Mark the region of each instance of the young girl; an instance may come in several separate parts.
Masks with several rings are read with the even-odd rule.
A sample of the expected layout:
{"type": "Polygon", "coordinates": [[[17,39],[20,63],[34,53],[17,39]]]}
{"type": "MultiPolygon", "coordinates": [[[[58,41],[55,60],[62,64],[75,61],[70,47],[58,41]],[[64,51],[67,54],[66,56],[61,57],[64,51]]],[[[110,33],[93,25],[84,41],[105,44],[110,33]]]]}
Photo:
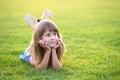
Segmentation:
{"type": "Polygon", "coordinates": [[[64,52],[64,42],[63,44],[62,39],[59,31],[55,23],[50,20],[46,19],[45,20],[41,20],[36,26],[33,33],[32,41],[30,45],[23,54],[20,55],[20,59],[24,60],[31,63],[33,65],[38,69],[40,70],[45,69],[49,67],[52,67],[54,69],[60,69],[62,66],[62,59],[64,52]]]}

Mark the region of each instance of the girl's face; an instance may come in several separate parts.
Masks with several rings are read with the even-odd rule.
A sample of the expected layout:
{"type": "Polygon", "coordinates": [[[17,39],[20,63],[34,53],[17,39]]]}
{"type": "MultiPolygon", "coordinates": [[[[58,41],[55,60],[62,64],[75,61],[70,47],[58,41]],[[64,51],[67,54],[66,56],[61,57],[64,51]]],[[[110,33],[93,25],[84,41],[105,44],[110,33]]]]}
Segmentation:
{"type": "Polygon", "coordinates": [[[53,47],[57,44],[58,38],[57,32],[52,31],[50,32],[49,30],[45,30],[47,31],[43,34],[42,39],[46,41],[49,47],[53,47]]]}

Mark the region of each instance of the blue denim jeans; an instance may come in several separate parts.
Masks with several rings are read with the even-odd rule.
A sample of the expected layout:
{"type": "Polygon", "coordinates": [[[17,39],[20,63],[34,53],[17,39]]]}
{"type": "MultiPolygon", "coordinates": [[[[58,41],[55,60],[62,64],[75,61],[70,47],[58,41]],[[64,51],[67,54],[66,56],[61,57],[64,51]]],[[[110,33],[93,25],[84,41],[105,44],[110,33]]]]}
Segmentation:
{"type": "Polygon", "coordinates": [[[19,57],[22,61],[23,60],[30,63],[31,55],[28,55],[29,49],[31,47],[28,47],[22,54],[21,53],[19,57]]]}

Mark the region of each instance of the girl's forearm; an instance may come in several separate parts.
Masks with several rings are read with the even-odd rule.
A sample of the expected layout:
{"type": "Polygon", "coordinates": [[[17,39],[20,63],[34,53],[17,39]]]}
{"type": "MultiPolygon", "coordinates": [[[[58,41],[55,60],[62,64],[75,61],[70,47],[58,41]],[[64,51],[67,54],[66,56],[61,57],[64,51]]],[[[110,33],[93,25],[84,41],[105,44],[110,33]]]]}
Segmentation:
{"type": "Polygon", "coordinates": [[[55,49],[52,49],[52,67],[55,69],[60,69],[62,67],[62,63],[61,60],[59,60],[57,56],[56,51],[55,49]]]}
{"type": "Polygon", "coordinates": [[[50,56],[50,52],[46,52],[41,62],[36,66],[38,70],[39,68],[39,70],[46,69],[47,68],[50,56]]]}

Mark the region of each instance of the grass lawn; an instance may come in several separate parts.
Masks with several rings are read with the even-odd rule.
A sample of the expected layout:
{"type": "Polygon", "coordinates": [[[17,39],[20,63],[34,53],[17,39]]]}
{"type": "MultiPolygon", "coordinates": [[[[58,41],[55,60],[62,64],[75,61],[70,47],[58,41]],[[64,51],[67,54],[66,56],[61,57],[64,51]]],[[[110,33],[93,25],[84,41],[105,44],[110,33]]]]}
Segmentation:
{"type": "Polygon", "coordinates": [[[0,80],[120,80],[120,5],[120,0],[74,0],[76,1],[70,0],[1,0],[0,5],[0,80]],[[28,14],[31,14],[39,18],[42,13],[42,11],[47,8],[50,9],[53,13],[54,15],[52,19],[59,27],[62,36],[67,48],[66,52],[63,58],[63,68],[57,71],[54,70],[50,68],[50,69],[39,71],[29,64],[23,61],[19,60],[19,56],[28,46],[30,42],[31,38],[32,32],[31,28],[26,25],[24,21],[24,17],[28,14]]]}

